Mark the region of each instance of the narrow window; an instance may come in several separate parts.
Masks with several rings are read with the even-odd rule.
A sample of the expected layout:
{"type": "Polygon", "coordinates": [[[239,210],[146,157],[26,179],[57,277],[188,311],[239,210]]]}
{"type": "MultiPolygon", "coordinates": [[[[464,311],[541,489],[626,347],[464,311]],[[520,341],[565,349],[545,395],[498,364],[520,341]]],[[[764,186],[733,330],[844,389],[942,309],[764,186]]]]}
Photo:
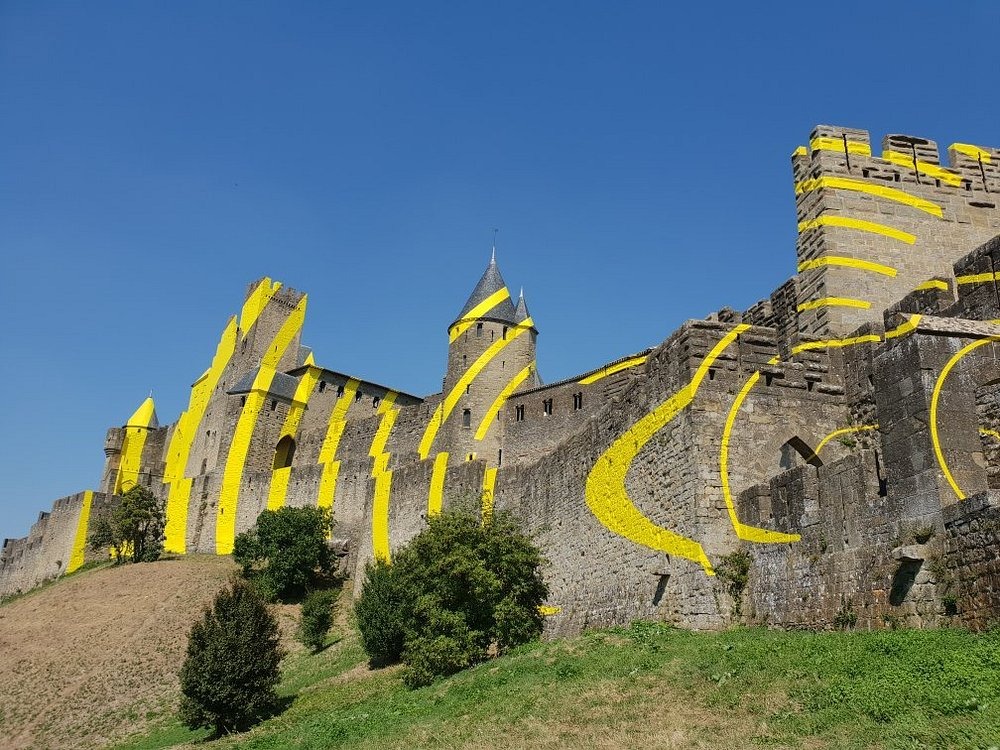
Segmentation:
{"type": "Polygon", "coordinates": [[[477,338],[481,338],[483,333],[483,323],[479,322],[481,323],[477,323],[476,330],[476,336],[477,338]]]}
{"type": "Polygon", "coordinates": [[[519,422],[524,420],[524,405],[517,405],[515,408],[515,421],[519,422]]]}
{"type": "Polygon", "coordinates": [[[345,392],[344,386],[342,385],[338,385],[337,388],[337,396],[338,398],[343,396],[345,392]]]}
{"type": "Polygon", "coordinates": [[[373,408],[378,408],[380,402],[380,398],[378,396],[374,396],[376,397],[373,397],[373,408]]]}
{"type": "Polygon", "coordinates": [[[491,342],[494,340],[495,334],[494,330],[491,327],[490,332],[490,338],[491,342]]]}
{"type": "Polygon", "coordinates": [[[502,339],[506,340],[507,336],[508,329],[507,325],[502,328],[502,339]]]}
{"type": "Polygon", "coordinates": [[[277,406],[277,401],[273,399],[272,398],[270,405],[270,407],[271,411],[275,411],[277,406]]]}
{"type": "Polygon", "coordinates": [[[543,399],[543,413],[547,416],[551,416],[553,412],[553,401],[550,397],[549,399],[543,399]]]}
{"type": "Polygon", "coordinates": [[[466,392],[468,395],[471,391],[471,383],[469,384],[468,385],[467,383],[466,392]]]}
{"type": "Polygon", "coordinates": [[[325,391],[326,386],[326,382],[321,380],[319,384],[318,391],[321,393],[325,391]]]}
{"type": "Polygon", "coordinates": [[[355,394],[355,402],[357,402],[361,400],[363,396],[362,392],[359,389],[355,394]]]}
{"type": "Polygon", "coordinates": [[[463,427],[471,427],[471,409],[463,409],[462,421],[463,427]]]}
{"type": "Polygon", "coordinates": [[[574,411],[582,409],[583,403],[583,395],[581,391],[573,395],[573,405],[574,411]]]}
{"type": "Polygon", "coordinates": [[[246,402],[246,396],[241,396],[241,400],[240,401],[241,407],[245,406],[246,402]]]}
{"type": "Polygon", "coordinates": [[[502,460],[503,454],[502,449],[498,449],[498,460],[497,462],[498,466],[502,465],[502,460]]]}
{"type": "Polygon", "coordinates": [[[467,355],[464,355],[463,353],[463,366],[464,368],[467,362],[467,355]]]}

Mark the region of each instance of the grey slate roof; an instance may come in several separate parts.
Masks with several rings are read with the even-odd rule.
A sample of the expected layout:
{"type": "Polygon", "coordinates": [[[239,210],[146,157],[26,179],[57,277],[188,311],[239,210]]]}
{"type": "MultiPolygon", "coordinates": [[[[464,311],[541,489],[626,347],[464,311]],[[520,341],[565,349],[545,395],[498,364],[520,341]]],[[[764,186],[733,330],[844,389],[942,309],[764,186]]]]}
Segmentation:
{"type": "Polygon", "coordinates": [[[519,297],[515,312],[515,322],[519,324],[528,319],[530,316],[522,290],[522,291],[519,297]]]}
{"type": "MultiPolygon", "coordinates": [[[[269,395],[292,402],[298,384],[299,378],[280,372],[275,372],[267,392],[269,395]]],[[[249,372],[226,392],[231,395],[245,394],[250,393],[259,368],[257,368],[249,372]]]]}
{"type": "MultiPolygon", "coordinates": [[[[495,260],[491,259],[489,265],[454,322],[462,320],[474,307],[485,300],[491,295],[502,289],[506,286],[495,260]]],[[[511,323],[515,322],[515,308],[509,297],[485,314],[485,317],[511,323]]]]}

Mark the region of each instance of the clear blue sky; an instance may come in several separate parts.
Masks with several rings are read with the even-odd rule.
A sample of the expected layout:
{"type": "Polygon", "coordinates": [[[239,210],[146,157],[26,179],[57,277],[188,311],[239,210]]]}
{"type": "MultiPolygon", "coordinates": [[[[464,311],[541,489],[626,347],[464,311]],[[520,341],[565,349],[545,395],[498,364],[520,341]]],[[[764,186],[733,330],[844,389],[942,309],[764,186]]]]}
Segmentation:
{"type": "Polygon", "coordinates": [[[105,429],[123,422],[152,388],[161,422],[173,421],[186,403],[189,383],[207,367],[226,317],[238,311],[246,283],[265,274],[310,293],[305,339],[321,364],[423,395],[439,390],[446,356],[446,330],[488,261],[492,227],[499,227],[498,259],[512,291],[523,285],[539,330],[539,366],[544,379],[556,380],[661,341],[686,318],[701,317],[726,304],[741,309],[767,294],[794,272],[795,219],[788,157],[818,122],[867,128],[877,143],[886,131],[985,144],[1000,144],[998,95],[1000,4],[990,0],[956,3],[614,3],[48,2],[0,2],[0,246],[3,256],[2,380],[5,392],[0,447],[0,536],[20,536],[54,498],[98,485],[105,429]]]}

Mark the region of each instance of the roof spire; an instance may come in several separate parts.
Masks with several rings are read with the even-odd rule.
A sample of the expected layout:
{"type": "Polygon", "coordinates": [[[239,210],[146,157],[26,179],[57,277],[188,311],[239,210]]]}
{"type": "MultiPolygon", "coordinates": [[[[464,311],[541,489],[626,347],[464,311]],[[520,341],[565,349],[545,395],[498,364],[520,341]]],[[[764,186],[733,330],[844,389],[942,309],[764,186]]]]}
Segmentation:
{"type": "Polygon", "coordinates": [[[519,324],[522,323],[530,318],[530,314],[528,310],[524,296],[523,288],[522,286],[515,311],[515,322],[519,324]]]}
{"type": "Polygon", "coordinates": [[[493,228],[493,241],[491,259],[491,264],[495,264],[496,260],[495,261],[496,251],[496,237],[499,230],[498,228],[493,228]]]}

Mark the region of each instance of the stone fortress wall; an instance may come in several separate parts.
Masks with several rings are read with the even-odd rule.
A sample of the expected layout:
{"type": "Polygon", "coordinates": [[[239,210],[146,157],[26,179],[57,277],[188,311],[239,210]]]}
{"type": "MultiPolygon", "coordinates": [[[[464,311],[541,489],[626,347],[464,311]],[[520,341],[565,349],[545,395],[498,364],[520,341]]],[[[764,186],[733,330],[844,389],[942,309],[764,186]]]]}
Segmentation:
{"type": "Polygon", "coordinates": [[[829,626],[852,618],[866,626],[937,624],[952,618],[980,628],[1000,616],[998,544],[1000,475],[1000,252],[1000,150],[954,143],[945,167],[933,141],[890,135],[874,158],[867,132],[821,125],[792,157],[799,227],[797,274],[744,313],[725,308],[701,321],[689,321],[659,345],[557,383],[542,385],[535,367],[536,327],[523,298],[514,303],[494,259],[449,330],[448,359],[441,393],[421,397],[321,367],[301,339],[307,296],[265,278],[251,285],[241,312],[227,323],[209,369],[193,383],[189,407],[173,425],[159,426],[151,399],[106,437],[107,462],[99,490],[60,499],[23,540],[6,540],[0,562],[0,595],[76,569],[95,554],[85,548],[87,528],[134,481],[152,487],[168,504],[167,550],[229,554],[233,540],[266,507],[317,505],[334,509],[336,545],[357,581],[372,558],[386,558],[421,529],[427,516],[448,509],[508,513],[537,538],[547,558],[549,633],[652,617],[698,628],[721,627],[733,617],[733,602],[718,574],[737,550],[752,560],[744,610],[747,620],[787,626],[829,626]]]}

